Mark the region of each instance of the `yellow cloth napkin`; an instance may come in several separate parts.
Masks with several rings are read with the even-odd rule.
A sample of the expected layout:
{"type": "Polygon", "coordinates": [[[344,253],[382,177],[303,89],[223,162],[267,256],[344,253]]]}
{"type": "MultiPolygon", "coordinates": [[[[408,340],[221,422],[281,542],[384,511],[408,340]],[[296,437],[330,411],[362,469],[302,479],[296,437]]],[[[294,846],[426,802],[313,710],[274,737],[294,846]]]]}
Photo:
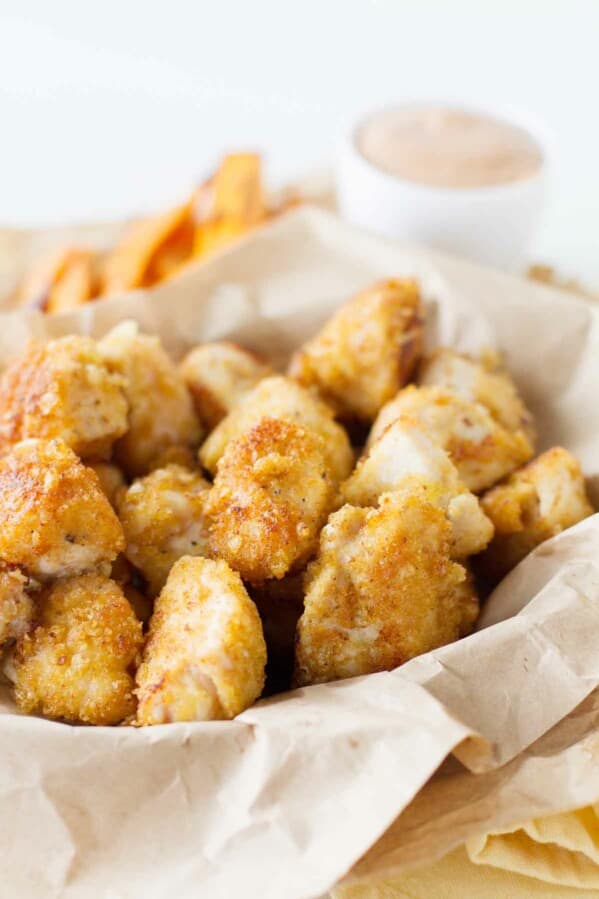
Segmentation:
{"type": "Polygon", "coordinates": [[[529,822],[509,830],[491,833],[472,839],[437,862],[397,877],[364,884],[338,886],[332,893],[333,899],[499,899],[505,897],[512,899],[588,899],[599,896],[599,804],[529,822]]]}

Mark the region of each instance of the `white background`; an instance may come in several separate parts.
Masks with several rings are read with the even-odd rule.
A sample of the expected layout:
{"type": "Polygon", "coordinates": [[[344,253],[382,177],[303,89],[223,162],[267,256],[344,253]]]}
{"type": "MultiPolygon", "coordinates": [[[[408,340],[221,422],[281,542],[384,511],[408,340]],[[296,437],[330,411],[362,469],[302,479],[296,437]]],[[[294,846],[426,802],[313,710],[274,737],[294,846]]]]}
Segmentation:
{"type": "Polygon", "coordinates": [[[595,0],[261,0],[103,0],[99,3],[82,0],[0,0],[0,224],[39,224],[120,216],[172,203],[209,170],[221,152],[231,148],[265,149],[270,177],[275,182],[333,158],[338,137],[352,117],[373,105],[411,98],[449,99],[490,108],[515,107],[543,123],[554,139],[553,178],[548,208],[534,254],[599,285],[599,2],[595,0]]]}

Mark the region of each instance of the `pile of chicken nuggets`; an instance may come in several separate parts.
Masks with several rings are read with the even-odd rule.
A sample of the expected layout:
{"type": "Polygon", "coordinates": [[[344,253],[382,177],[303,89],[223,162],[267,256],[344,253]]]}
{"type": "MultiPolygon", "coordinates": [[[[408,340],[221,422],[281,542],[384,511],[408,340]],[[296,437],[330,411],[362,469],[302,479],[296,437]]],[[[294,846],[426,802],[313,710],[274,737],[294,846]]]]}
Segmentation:
{"type": "Polygon", "coordinates": [[[266,693],[389,669],[470,632],[478,614],[480,584],[494,585],[537,545],[592,513],[579,463],[567,450],[556,446],[535,458],[534,421],[511,378],[495,357],[476,359],[443,347],[424,358],[424,309],[416,282],[390,279],[373,285],[348,301],[292,358],[286,374],[276,373],[266,360],[231,342],[195,346],[178,365],[154,336],[142,334],[133,322],[123,322],[100,340],[76,335],[33,344],[5,370],[0,383],[0,635],[4,671],[21,711],[73,723],[145,725],[233,718],[266,693]]]}

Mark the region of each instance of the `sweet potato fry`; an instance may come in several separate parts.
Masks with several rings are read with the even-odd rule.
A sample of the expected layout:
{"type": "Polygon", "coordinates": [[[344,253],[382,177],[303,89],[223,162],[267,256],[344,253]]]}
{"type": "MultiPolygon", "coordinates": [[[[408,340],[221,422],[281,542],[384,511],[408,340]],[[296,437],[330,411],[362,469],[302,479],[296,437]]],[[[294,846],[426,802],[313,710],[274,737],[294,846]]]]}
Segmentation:
{"type": "Polygon", "coordinates": [[[302,200],[297,193],[286,192],[268,201],[263,189],[260,156],[254,153],[236,153],[224,157],[215,173],[197,187],[187,201],[167,211],[133,221],[122,238],[106,254],[80,248],[67,247],[46,257],[24,276],[10,297],[13,304],[51,313],[73,310],[89,301],[140,288],[152,287],[179,273],[202,257],[230,244],[259,224],[279,215],[302,200]]]}
{"type": "Polygon", "coordinates": [[[98,257],[93,251],[84,249],[76,249],[71,252],[61,275],[50,291],[46,307],[46,311],[50,313],[66,312],[75,309],[89,301],[95,296],[97,288],[98,257]]]}
{"type": "Polygon", "coordinates": [[[267,212],[262,186],[260,156],[252,153],[231,154],[224,158],[214,178],[201,187],[195,198],[196,218],[197,223],[193,251],[194,257],[205,255],[230,243],[256,225],[265,220],[267,212]]]}
{"type": "Polygon", "coordinates": [[[221,163],[214,180],[214,217],[236,220],[249,226],[256,224],[264,218],[266,211],[262,185],[260,156],[252,153],[240,153],[226,156],[221,163]]]}
{"type": "Polygon", "coordinates": [[[195,258],[206,255],[234,242],[237,238],[241,236],[248,230],[248,226],[242,222],[229,219],[218,219],[205,222],[198,225],[195,232],[193,253],[195,258]]]}
{"type": "Polygon", "coordinates": [[[107,259],[103,275],[101,290],[103,296],[141,287],[147,287],[162,280],[180,266],[191,253],[193,240],[193,232],[191,202],[189,201],[162,214],[140,220],[133,225],[107,259]]]}
{"type": "Polygon", "coordinates": [[[26,274],[18,285],[12,296],[15,305],[46,311],[51,304],[53,292],[57,292],[58,299],[53,302],[58,304],[60,312],[64,306],[64,298],[85,295],[90,288],[86,286],[86,279],[81,277],[81,272],[86,268],[82,261],[92,254],[89,251],[74,247],[66,247],[46,255],[26,274]],[[79,273],[73,278],[73,269],[79,273]],[[64,283],[64,290],[60,287],[64,283]]]}

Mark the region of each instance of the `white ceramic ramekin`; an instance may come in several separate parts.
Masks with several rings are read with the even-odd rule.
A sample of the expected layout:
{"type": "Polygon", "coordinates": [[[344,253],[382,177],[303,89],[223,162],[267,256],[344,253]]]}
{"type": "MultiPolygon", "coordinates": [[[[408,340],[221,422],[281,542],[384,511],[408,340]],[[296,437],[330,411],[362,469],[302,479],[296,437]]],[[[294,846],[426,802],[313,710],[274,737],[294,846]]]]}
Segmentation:
{"type": "Polygon", "coordinates": [[[537,131],[523,122],[521,117],[505,116],[507,120],[526,128],[538,143],[544,156],[539,172],[524,180],[485,187],[454,188],[424,185],[397,177],[379,169],[362,155],[357,148],[356,136],[360,127],[371,117],[372,113],[360,119],[343,141],[336,170],[337,201],[341,215],[352,224],[389,236],[417,242],[505,270],[519,271],[527,260],[527,252],[539,221],[544,199],[547,164],[547,143],[539,139],[537,131]]]}

